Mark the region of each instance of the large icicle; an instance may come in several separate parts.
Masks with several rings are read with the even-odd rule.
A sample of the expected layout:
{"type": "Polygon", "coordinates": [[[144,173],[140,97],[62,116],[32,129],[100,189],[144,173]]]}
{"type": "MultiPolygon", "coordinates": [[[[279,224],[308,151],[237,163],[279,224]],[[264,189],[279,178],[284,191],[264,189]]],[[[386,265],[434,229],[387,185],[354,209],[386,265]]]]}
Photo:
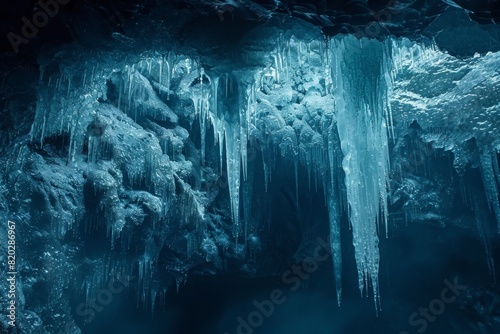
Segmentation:
{"type": "Polygon", "coordinates": [[[225,131],[226,153],[227,175],[231,206],[231,212],[234,224],[234,234],[236,237],[239,233],[239,206],[240,178],[241,160],[240,158],[241,152],[239,134],[239,126],[236,124],[232,124],[226,123],[225,131]]]}
{"type": "Polygon", "coordinates": [[[336,127],[336,122],[332,121],[330,125],[325,130],[323,135],[327,150],[326,150],[328,158],[326,163],[328,172],[328,178],[325,183],[324,187],[326,191],[326,203],[328,208],[330,231],[330,241],[332,252],[332,256],[338,305],[340,306],[342,299],[342,264],[341,229],[341,222],[340,220],[342,208],[342,203],[341,192],[339,189],[339,180],[340,168],[339,157],[341,156],[338,135],[334,132],[336,127]]]}
{"type": "Polygon", "coordinates": [[[379,269],[378,226],[382,219],[386,222],[388,173],[389,167],[387,131],[385,119],[387,103],[388,81],[386,74],[390,71],[386,46],[378,41],[364,39],[358,40],[351,36],[332,40],[334,97],[338,132],[344,157],[342,164],[345,174],[345,182],[349,207],[349,217],[352,228],[360,291],[368,290],[368,283],[372,284],[376,308],[379,309],[379,296],[378,277],[379,269]]]}
{"type": "MultiPolygon", "coordinates": [[[[234,236],[238,236],[240,232],[239,219],[239,211],[241,174],[242,148],[241,139],[242,133],[241,122],[241,118],[244,117],[240,108],[240,101],[238,81],[233,75],[226,75],[220,78],[219,83],[222,86],[218,90],[219,95],[217,98],[218,103],[217,110],[219,120],[222,124],[224,131],[226,154],[227,177],[229,190],[231,214],[234,223],[233,232],[234,236]]],[[[246,162],[246,145],[243,159],[246,162]]],[[[246,135],[245,137],[245,146],[246,144],[246,135]]]]}

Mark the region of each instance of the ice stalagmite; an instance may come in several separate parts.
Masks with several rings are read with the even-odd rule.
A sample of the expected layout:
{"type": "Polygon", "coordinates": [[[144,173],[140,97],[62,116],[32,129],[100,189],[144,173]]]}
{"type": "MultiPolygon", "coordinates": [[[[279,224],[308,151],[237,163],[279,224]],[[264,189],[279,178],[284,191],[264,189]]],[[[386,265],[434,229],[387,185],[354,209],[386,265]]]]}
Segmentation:
{"type": "Polygon", "coordinates": [[[378,275],[379,269],[378,226],[383,219],[386,224],[388,171],[389,167],[387,131],[385,118],[387,105],[388,79],[386,75],[390,70],[387,48],[384,44],[374,40],[358,39],[350,36],[340,39],[332,39],[332,59],[335,106],[338,132],[344,157],[342,163],[345,174],[349,218],[352,228],[355,257],[358,269],[359,288],[362,294],[371,282],[377,310],[379,306],[379,298],[378,275]]]}

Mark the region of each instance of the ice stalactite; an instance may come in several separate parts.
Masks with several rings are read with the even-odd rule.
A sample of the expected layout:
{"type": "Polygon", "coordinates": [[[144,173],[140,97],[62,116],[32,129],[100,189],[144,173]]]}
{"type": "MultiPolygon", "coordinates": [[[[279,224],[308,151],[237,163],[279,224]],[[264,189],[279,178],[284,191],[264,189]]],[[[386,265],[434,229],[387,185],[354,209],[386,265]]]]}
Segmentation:
{"type": "Polygon", "coordinates": [[[207,125],[206,122],[209,118],[210,109],[210,103],[212,87],[210,78],[206,75],[204,69],[200,68],[199,76],[194,83],[193,81],[191,89],[192,93],[192,99],[194,106],[196,115],[199,119],[200,123],[201,153],[201,163],[203,164],[205,161],[205,157],[206,129],[207,125]]]}
{"type": "MultiPolygon", "coordinates": [[[[215,119],[212,121],[214,125],[214,131],[216,132],[219,144],[221,148],[221,168],[222,166],[222,145],[225,144],[226,154],[227,181],[229,189],[231,216],[234,224],[233,229],[233,235],[238,236],[240,232],[239,215],[242,152],[241,136],[246,132],[240,127],[240,120],[241,116],[239,96],[239,89],[237,80],[232,75],[225,75],[216,80],[216,84],[222,86],[213,88],[215,95],[213,100],[216,105],[215,119]]],[[[246,155],[246,145],[245,147],[245,157],[246,155]]]]}
{"type": "Polygon", "coordinates": [[[169,101],[170,97],[170,92],[171,94],[170,88],[171,84],[172,70],[170,65],[168,61],[165,61],[166,68],[167,72],[167,81],[165,85],[167,90],[167,98],[169,101]]]}
{"type": "Polygon", "coordinates": [[[336,193],[331,188],[327,193],[328,212],[329,216],[330,234],[330,242],[332,249],[332,255],[336,289],[337,295],[337,302],[340,307],[341,302],[342,292],[342,262],[341,239],[341,233],[340,212],[339,208],[338,199],[334,197],[336,193]]]}
{"type": "Polygon", "coordinates": [[[240,200],[240,190],[243,176],[243,181],[247,180],[248,174],[248,151],[247,147],[251,120],[255,113],[255,84],[241,83],[237,78],[237,74],[225,74],[221,75],[213,74],[209,77],[201,67],[196,78],[189,85],[186,90],[194,104],[195,113],[200,122],[201,152],[201,158],[202,164],[205,160],[207,120],[213,125],[215,144],[219,144],[220,165],[221,175],[224,165],[224,150],[225,156],[226,174],[230,198],[231,217],[234,223],[233,232],[235,237],[239,236],[241,231],[239,214],[240,200]]]}
{"type": "Polygon", "coordinates": [[[88,150],[87,159],[89,163],[96,163],[98,160],[98,156],[100,148],[101,141],[100,138],[97,138],[93,136],[89,136],[88,141],[88,150]]]}
{"type": "Polygon", "coordinates": [[[347,194],[349,219],[352,228],[355,257],[358,269],[358,282],[361,293],[368,290],[368,284],[372,285],[376,309],[380,307],[378,276],[380,259],[378,229],[381,222],[387,223],[387,193],[389,162],[386,122],[384,118],[389,84],[386,75],[390,70],[386,45],[375,40],[357,39],[351,36],[340,39],[332,39],[332,58],[335,108],[338,132],[344,157],[342,163],[347,194]]]}
{"type": "Polygon", "coordinates": [[[498,173],[498,164],[496,151],[491,152],[488,150],[484,150],[480,155],[481,168],[481,172],[488,202],[490,211],[494,214],[497,222],[497,230],[500,234],[500,207],[499,196],[500,176],[498,173]]]}
{"type": "Polygon", "coordinates": [[[239,203],[240,195],[239,197],[240,187],[241,153],[239,134],[239,126],[236,124],[225,123],[226,162],[227,168],[227,175],[229,190],[231,205],[231,213],[234,224],[233,232],[236,237],[239,233],[239,203]]]}
{"type": "MultiPolygon", "coordinates": [[[[97,79],[102,77],[102,70],[94,64],[91,76],[84,71],[79,75],[74,74],[75,68],[60,67],[60,73],[49,75],[45,73],[41,73],[39,84],[38,101],[36,106],[35,117],[31,127],[30,136],[30,141],[38,146],[43,147],[47,138],[54,136],[68,136],[70,139],[67,159],[67,163],[74,161],[78,149],[82,147],[85,127],[83,123],[84,120],[82,116],[89,110],[95,110],[99,96],[102,96],[102,86],[97,79]]],[[[81,64],[82,67],[89,66],[88,64],[81,64]]]]}
{"type": "Polygon", "coordinates": [[[264,181],[264,188],[266,193],[267,193],[269,184],[271,180],[272,176],[271,169],[271,154],[269,148],[265,148],[261,150],[261,151],[263,163],[264,181]]]}
{"type": "Polygon", "coordinates": [[[275,71],[273,76],[275,81],[279,83],[289,79],[290,55],[290,40],[284,38],[283,34],[280,34],[276,41],[277,46],[275,50],[275,54],[272,55],[273,63],[272,67],[275,71]]]}
{"type": "Polygon", "coordinates": [[[243,181],[242,186],[242,200],[244,225],[245,247],[247,246],[247,242],[250,234],[255,232],[252,227],[252,218],[251,214],[252,210],[252,201],[254,182],[254,172],[253,163],[249,167],[247,178],[243,181]]]}
{"type": "Polygon", "coordinates": [[[243,178],[245,180],[247,179],[248,171],[248,162],[247,158],[248,154],[248,142],[250,119],[250,114],[251,114],[254,102],[253,97],[253,93],[255,89],[254,85],[248,85],[245,90],[246,104],[240,104],[239,109],[239,117],[240,139],[240,151],[242,168],[243,178]]]}
{"type": "Polygon", "coordinates": [[[332,120],[330,124],[325,126],[323,133],[323,137],[326,149],[325,149],[327,157],[325,164],[327,172],[323,185],[325,192],[326,204],[328,209],[330,233],[330,243],[332,251],[332,256],[338,305],[340,306],[342,299],[342,264],[341,229],[341,215],[343,208],[342,204],[343,202],[342,193],[339,185],[342,181],[341,176],[341,156],[339,140],[336,130],[336,122],[332,120]]]}
{"type": "Polygon", "coordinates": [[[138,268],[138,279],[137,286],[138,284],[137,299],[137,306],[141,305],[144,307],[146,307],[148,300],[150,288],[152,277],[152,261],[146,254],[143,258],[139,259],[137,264],[138,268]]]}
{"type": "Polygon", "coordinates": [[[244,221],[244,233],[245,247],[247,247],[247,243],[250,234],[255,232],[251,215],[252,209],[252,202],[254,175],[254,165],[251,160],[248,160],[249,153],[248,148],[248,143],[251,129],[254,124],[255,111],[256,103],[255,99],[256,91],[256,84],[252,84],[247,86],[245,94],[246,94],[246,107],[240,110],[240,130],[241,140],[240,144],[241,148],[242,172],[243,173],[242,192],[243,215],[244,221]]]}
{"type": "Polygon", "coordinates": [[[128,65],[125,67],[126,75],[126,79],[124,84],[126,85],[125,91],[127,95],[126,110],[128,114],[131,111],[133,99],[134,91],[135,67],[135,65],[129,66],[128,65]]]}

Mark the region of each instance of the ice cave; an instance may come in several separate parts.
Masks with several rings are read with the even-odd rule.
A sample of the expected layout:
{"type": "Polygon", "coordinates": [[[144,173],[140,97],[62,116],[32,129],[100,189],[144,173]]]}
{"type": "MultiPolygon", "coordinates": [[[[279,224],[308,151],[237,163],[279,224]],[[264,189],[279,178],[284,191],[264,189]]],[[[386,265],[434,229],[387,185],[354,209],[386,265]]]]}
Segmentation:
{"type": "Polygon", "coordinates": [[[500,334],[500,142],[500,0],[20,0],[1,4],[0,97],[0,332],[18,334],[367,334],[500,334]]]}

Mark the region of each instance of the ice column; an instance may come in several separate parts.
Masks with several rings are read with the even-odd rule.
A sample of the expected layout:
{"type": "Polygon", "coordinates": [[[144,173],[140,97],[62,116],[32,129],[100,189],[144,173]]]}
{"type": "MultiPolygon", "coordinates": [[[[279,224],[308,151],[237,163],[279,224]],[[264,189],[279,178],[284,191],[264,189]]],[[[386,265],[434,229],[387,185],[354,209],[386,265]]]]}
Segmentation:
{"type": "Polygon", "coordinates": [[[378,279],[379,267],[378,228],[382,219],[387,226],[387,191],[389,166],[387,128],[385,120],[389,80],[386,74],[390,72],[387,46],[379,41],[363,39],[359,40],[352,36],[332,40],[332,57],[335,110],[337,118],[337,127],[343,155],[342,167],[345,173],[345,182],[347,194],[349,219],[352,229],[360,292],[367,291],[371,282],[377,311],[379,308],[379,292],[378,279]]]}

